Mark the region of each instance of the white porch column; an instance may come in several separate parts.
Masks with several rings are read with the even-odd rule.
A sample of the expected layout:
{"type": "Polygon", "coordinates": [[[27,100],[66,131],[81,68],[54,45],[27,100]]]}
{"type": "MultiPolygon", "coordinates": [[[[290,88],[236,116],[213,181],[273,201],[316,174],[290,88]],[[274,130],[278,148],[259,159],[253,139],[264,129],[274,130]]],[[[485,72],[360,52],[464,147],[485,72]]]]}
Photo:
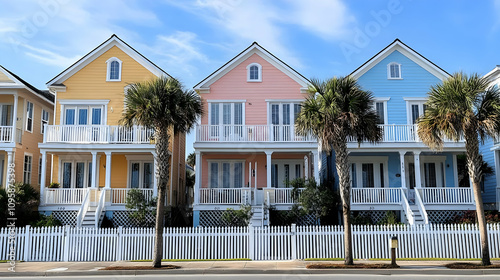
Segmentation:
{"type": "Polygon", "coordinates": [[[201,178],[202,166],[201,159],[202,161],[202,156],[200,151],[195,151],[195,179],[194,198],[194,203],[195,205],[199,204],[199,196],[201,189],[201,178]]]}
{"type": "Polygon", "coordinates": [[[406,178],[405,161],[405,157],[406,151],[399,151],[400,157],[400,169],[401,187],[402,189],[406,189],[407,188],[406,183],[406,178]]]}
{"type": "Polygon", "coordinates": [[[95,151],[91,151],[92,156],[92,160],[91,181],[91,188],[94,188],[95,190],[96,186],[97,174],[96,175],[97,169],[97,152],[95,151]]]}
{"type": "Polygon", "coordinates": [[[105,183],[105,188],[107,189],[111,188],[111,166],[112,152],[108,151],[110,152],[105,152],[106,158],[105,183]]]}
{"type": "Polygon", "coordinates": [[[319,170],[319,155],[318,150],[314,150],[313,152],[312,150],[313,156],[313,169],[314,178],[318,185],[319,183],[320,185],[319,170]]]}
{"type": "MultiPolygon", "coordinates": [[[[11,172],[9,172],[11,165],[13,162],[13,152],[11,151],[6,151],[7,155],[7,174],[5,177],[5,188],[9,185],[10,177],[11,176],[9,176],[11,172]]],[[[19,180],[14,180],[14,182],[17,181],[22,181],[18,179],[19,180]]],[[[22,174],[20,174],[21,176],[22,179],[22,174]]],[[[13,175],[15,176],[15,172],[13,175]]]]}
{"type": "Polygon", "coordinates": [[[43,206],[44,198],[44,192],[46,181],[46,164],[47,166],[46,159],[46,151],[41,151],[42,163],[41,172],[40,191],[40,202],[43,206]]]}
{"type": "Polygon", "coordinates": [[[309,162],[308,157],[306,154],[304,157],[304,179],[307,180],[309,176],[309,162]]]}
{"type": "Polygon", "coordinates": [[[267,176],[267,188],[270,188],[272,184],[272,179],[271,181],[272,174],[271,170],[272,166],[272,155],[273,151],[265,151],[266,155],[266,159],[267,169],[266,168],[267,176]]]}
{"type": "Polygon", "coordinates": [[[13,121],[12,128],[12,142],[16,143],[17,141],[16,137],[17,123],[17,114],[18,100],[18,96],[16,93],[14,96],[14,103],[13,114],[12,123],[13,121]]]}
{"type": "Polygon", "coordinates": [[[420,155],[421,151],[414,151],[414,160],[415,178],[415,184],[417,188],[421,188],[422,187],[420,167],[420,155]]]}
{"type": "Polygon", "coordinates": [[[155,151],[152,152],[152,153],[154,161],[154,165],[153,168],[154,172],[153,181],[153,197],[157,197],[158,195],[158,188],[156,172],[158,162],[157,159],[157,155],[155,151]]]}

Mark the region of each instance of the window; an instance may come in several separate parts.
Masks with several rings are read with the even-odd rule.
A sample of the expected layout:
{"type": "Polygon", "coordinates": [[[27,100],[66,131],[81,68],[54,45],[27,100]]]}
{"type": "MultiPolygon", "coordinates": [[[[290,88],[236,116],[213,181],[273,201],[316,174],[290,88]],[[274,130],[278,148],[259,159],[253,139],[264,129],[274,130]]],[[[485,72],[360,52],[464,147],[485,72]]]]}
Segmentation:
{"type": "Polygon", "coordinates": [[[272,125],[272,137],[273,141],[291,141],[300,137],[295,135],[295,129],[294,125],[297,117],[301,110],[300,104],[296,103],[271,103],[269,107],[270,108],[269,117],[270,123],[268,123],[272,125]]]}
{"type": "Polygon", "coordinates": [[[45,131],[45,125],[48,124],[49,118],[49,112],[43,109],[42,108],[41,123],[41,133],[43,134],[45,131]]]}
{"type": "Polygon", "coordinates": [[[224,139],[231,140],[235,137],[243,137],[244,113],[244,102],[231,103],[233,102],[221,102],[219,103],[209,103],[209,125],[211,125],[210,132],[210,137],[218,137],[222,136],[224,139]]]}
{"type": "Polygon", "coordinates": [[[416,124],[417,121],[420,116],[424,113],[427,108],[427,107],[426,103],[425,105],[426,99],[413,100],[405,99],[407,102],[407,116],[408,124],[416,124]]]}
{"type": "Polygon", "coordinates": [[[250,82],[261,82],[262,80],[262,68],[260,64],[256,63],[253,63],[247,66],[247,81],[250,82]]]}
{"type": "Polygon", "coordinates": [[[243,183],[244,173],[243,169],[244,163],[243,161],[209,161],[209,188],[239,188],[243,187],[243,183]]]}
{"type": "Polygon", "coordinates": [[[401,64],[395,63],[397,62],[393,62],[389,64],[388,65],[388,75],[387,73],[388,79],[402,79],[401,74],[401,64]]]}
{"type": "MultiPolygon", "coordinates": [[[[63,159],[61,163],[62,165],[62,169],[61,174],[62,178],[61,180],[63,188],[88,188],[92,186],[92,162],[89,157],[89,159],[79,159],[73,160],[67,159],[63,159]]],[[[98,178],[98,176],[95,177],[98,178]]]]}
{"type": "Polygon", "coordinates": [[[41,185],[42,180],[42,176],[41,178],[42,174],[41,175],[42,171],[42,157],[40,154],[39,160],[38,175],[38,184],[41,185]]]}
{"type": "Polygon", "coordinates": [[[27,108],[26,115],[27,119],[26,124],[26,131],[32,132],[33,130],[33,121],[34,107],[33,103],[32,103],[28,101],[27,104],[27,108]]]}
{"type": "Polygon", "coordinates": [[[354,156],[350,159],[351,163],[350,173],[351,177],[351,187],[376,188],[382,188],[388,186],[388,180],[387,157],[376,157],[378,156],[370,157],[356,157],[354,156]]]}
{"type": "Polygon", "coordinates": [[[106,61],[107,65],[107,74],[106,81],[121,81],[122,63],[122,61],[115,57],[112,57],[106,61]]]}
{"type": "Polygon", "coordinates": [[[64,106],[64,124],[67,125],[103,125],[103,106],[97,105],[99,106],[80,105],[75,106],[64,106]]]}
{"type": "Polygon", "coordinates": [[[24,160],[24,165],[23,182],[26,184],[31,184],[32,166],[32,156],[30,155],[25,155],[24,160]]]}
{"type": "Polygon", "coordinates": [[[130,164],[130,175],[129,188],[153,188],[153,161],[132,161],[130,164]]]}
{"type": "Polygon", "coordinates": [[[12,110],[13,106],[11,105],[1,105],[0,108],[0,125],[3,126],[12,126],[13,121],[12,114],[13,116],[13,112],[12,110]]]}

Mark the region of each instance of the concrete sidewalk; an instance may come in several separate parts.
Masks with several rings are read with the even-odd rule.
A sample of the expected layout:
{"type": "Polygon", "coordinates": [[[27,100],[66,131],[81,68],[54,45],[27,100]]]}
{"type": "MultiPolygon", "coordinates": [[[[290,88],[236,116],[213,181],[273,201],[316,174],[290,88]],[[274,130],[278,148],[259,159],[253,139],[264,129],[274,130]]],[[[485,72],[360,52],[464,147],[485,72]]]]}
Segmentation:
{"type": "MultiPolygon", "coordinates": [[[[162,264],[173,264],[181,267],[180,269],[170,270],[111,270],[103,271],[98,269],[111,266],[148,266],[151,262],[129,262],[125,261],[113,262],[25,262],[16,264],[16,272],[9,272],[10,263],[0,263],[0,277],[27,276],[66,276],[99,275],[134,275],[157,274],[271,274],[362,274],[389,275],[416,274],[468,275],[483,275],[500,274],[500,269],[455,270],[447,269],[444,265],[455,261],[398,261],[399,269],[306,269],[306,264],[317,263],[342,263],[342,261],[306,261],[297,260],[293,261],[209,261],[187,262],[166,262],[162,264]]],[[[356,261],[356,263],[389,263],[382,261],[356,261]]]]}

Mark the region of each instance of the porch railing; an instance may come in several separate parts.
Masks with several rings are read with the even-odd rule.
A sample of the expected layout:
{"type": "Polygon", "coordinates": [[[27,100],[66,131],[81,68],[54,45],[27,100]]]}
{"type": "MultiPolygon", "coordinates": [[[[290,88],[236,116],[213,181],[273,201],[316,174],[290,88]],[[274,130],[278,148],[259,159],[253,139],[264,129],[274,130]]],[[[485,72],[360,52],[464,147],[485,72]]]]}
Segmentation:
{"type": "Polygon", "coordinates": [[[351,203],[354,204],[402,204],[402,188],[351,188],[351,203]]]}
{"type": "Polygon", "coordinates": [[[296,134],[292,125],[198,125],[196,128],[196,141],[199,142],[312,142],[316,141],[312,135],[302,136],[296,134]]]}
{"type": "Polygon", "coordinates": [[[416,191],[420,191],[421,197],[424,204],[474,204],[474,200],[473,193],[471,188],[445,187],[438,188],[420,188],[416,191]]]}
{"type": "MultiPolygon", "coordinates": [[[[382,130],[382,138],[381,142],[419,142],[421,141],[418,136],[417,132],[418,128],[416,124],[409,125],[407,124],[388,124],[386,125],[378,125],[382,130]]],[[[347,140],[350,142],[356,142],[356,139],[350,138],[347,140]]],[[[446,139],[445,139],[445,141],[451,141],[446,139]]]]}
{"type": "Polygon", "coordinates": [[[44,143],[72,143],[79,144],[102,143],[126,143],[149,144],[154,134],[154,130],[145,128],[140,126],[126,127],[120,126],[98,125],[47,125],[45,134],[44,135],[44,143]]]}
{"type": "Polygon", "coordinates": [[[299,201],[300,196],[301,192],[305,189],[298,189],[296,196],[297,197],[294,197],[293,190],[293,188],[270,188],[265,190],[268,194],[269,192],[270,198],[270,203],[273,204],[291,204],[298,203],[299,201]]]}
{"type": "Polygon", "coordinates": [[[0,126],[0,143],[6,143],[11,142],[13,141],[12,134],[13,130],[13,126],[0,126]]]}
{"type": "Polygon", "coordinates": [[[83,188],[46,188],[44,196],[45,204],[81,204],[83,201],[89,189],[83,188]]]}
{"type": "Polygon", "coordinates": [[[145,198],[149,203],[153,197],[153,189],[137,189],[123,188],[121,189],[117,188],[113,188],[115,189],[111,189],[111,203],[115,205],[124,204],[126,204],[126,200],[129,192],[132,190],[138,190],[142,192],[145,198]]]}
{"type": "Polygon", "coordinates": [[[200,194],[199,198],[200,200],[200,204],[250,204],[251,190],[250,188],[200,188],[200,194]]]}

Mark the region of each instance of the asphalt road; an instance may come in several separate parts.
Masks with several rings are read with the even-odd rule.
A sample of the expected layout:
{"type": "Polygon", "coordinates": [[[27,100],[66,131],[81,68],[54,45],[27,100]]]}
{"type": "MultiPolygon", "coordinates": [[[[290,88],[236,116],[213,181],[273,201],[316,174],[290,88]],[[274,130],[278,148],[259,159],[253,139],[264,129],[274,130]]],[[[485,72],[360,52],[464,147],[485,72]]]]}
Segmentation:
{"type": "MultiPolygon", "coordinates": [[[[79,279],[99,280],[102,279],[153,279],[168,279],[191,280],[231,280],[235,279],[240,280],[248,280],[252,279],[265,280],[304,280],[309,279],[314,280],[349,279],[403,279],[407,280],[412,279],[425,279],[429,280],[440,279],[493,279],[498,280],[500,276],[496,275],[413,275],[366,275],[354,274],[344,275],[340,274],[328,275],[268,275],[264,274],[244,275],[239,274],[209,275],[149,275],[127,276],[65,276],[43,277],[44,280],[79,279]]],[[[38,277],[9,277],[9,279],[23,280],[41,278],[37,276],[38,277]]]]}

